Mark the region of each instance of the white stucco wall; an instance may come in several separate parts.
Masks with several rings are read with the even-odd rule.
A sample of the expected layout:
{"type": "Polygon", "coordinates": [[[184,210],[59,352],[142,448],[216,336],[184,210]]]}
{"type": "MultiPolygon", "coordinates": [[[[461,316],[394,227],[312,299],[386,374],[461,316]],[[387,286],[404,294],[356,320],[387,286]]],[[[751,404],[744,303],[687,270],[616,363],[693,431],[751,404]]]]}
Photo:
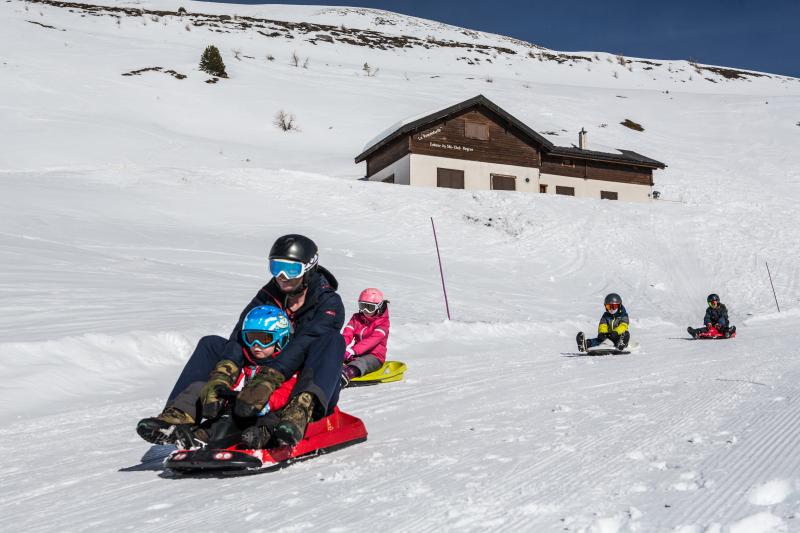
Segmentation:
{"type": "Polygon", "coordinates": [[[405,156],[370,177],[369,181],[381,181],[394,173],[396,184],[437,187],[437,167],[464,171],[465,190],[491,190],[490,174],[516,176],[516,191],[539,193],[539,184],[547,185],[547,194],[556,194],[556,186],[574,187],[576,197],[586,197],[600,199],[600,191],[618,192],[618,201],[639,202],[647,202],[651,200],[652,187],[645,185],[639,185],[597,180],[592,180],[541,173],[538,168],[480,162],[458,159],[407,153],[405,156]],[[525,178],[530,179],[526,184],[525,178]]]}
{"type": "Polygon", "coordinates": [[[411,165],[411,154],[406,154],[405,156],[369,177],[369,181],[377,181],[379,182],[390,175],[394,174],[396,184],[410,185],[411,165]]]}
{"type": "Polygon", "coordinates": [[[444,168],[464,171],[464,184],[466,190],[491,190],[490,174],[498,174],[516,177],[516,190],[526,192],[538,192],[539,168],[490,163],[416,154],[410,154],[411,160],[410,173],[411,177],[410,184],[416,186],[437,187],[437,168],[444,168]],[[529,180],[526,184],[525,178],[529,180]]]}
{"type": "Polygon", "coordinates": [[[539,179],[539,183],[547,185],[547,194],[556,194],[556,186],[574,187],[576,197],[587,197],[599,199],[601,191],[618,192],[618,201],[639,202],[647,202],[651,200],[652,187],[648,185],[640,185],[598,180],[569,177],[542,173],[539,179]]]}

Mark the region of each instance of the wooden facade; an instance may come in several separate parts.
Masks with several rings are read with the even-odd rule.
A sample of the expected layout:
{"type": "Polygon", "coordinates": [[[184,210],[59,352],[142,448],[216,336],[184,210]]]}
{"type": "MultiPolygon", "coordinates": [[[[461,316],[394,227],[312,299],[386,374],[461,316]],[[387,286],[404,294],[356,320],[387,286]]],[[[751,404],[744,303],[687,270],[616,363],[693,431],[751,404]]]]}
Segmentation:
{"type": "Polygon", "coordinates": [[[409,153],[519,166],[538,167],[540,162],[539,148],[526,141],[522,136],[499,123],[497,117],[492,117],[490,112],[482,109],[473,109],[429,126],[417,133],[410,135],[409,153]],[[467,137],[467,128],[481,124],[489,135],[484,139],[467,137]]]}
{"type": "Polygon", "coordinates": [[[409,137],[401,137],[380,150],[367,159],[367,176],[370,176],[383,169],[393,162],[401,158],[409,152],[409,137]]]}
{"type": "Polygon", "coordinates": [[[579,159],[574,156],[566,156],[548,154],[542,157],[541,172],[549,174],[570,177],[653,186],[652,168],[631,165],[621,163],[579,159]]]}
{"type": "Polygon", "coordinates": [[[599,198],[615,199],[620,195],[612,188],[619,183],[618,189],[627,187],[645,192],[645,197],[650,197],[654,169],[665,168],[664,164],[631,151],[621,150],[617,153],[598,152],[572,147],[559,147],[558,147],[481,95],[413,122],[402,125],[356,157],[356,162],[367,161],[367,179],[385,180],[401,160],[405,161],[404,172],[408,175],[398,183],[415,184],[412,174],[422,172],[422,163],[412,164],[414,157],[424,162],[425,185],[454,188],[470,188],[470,173],[480,172],[484,178],[479,187],[489,190],[524,190],[532,192],[571,194],[587,195],[588,188],[580,183],[597,182],[591,189],[599,198]],[[544,180],[549,175],[551,188],[544,180]],[[446,160],[463,162],[448,164],[446,160]]]}

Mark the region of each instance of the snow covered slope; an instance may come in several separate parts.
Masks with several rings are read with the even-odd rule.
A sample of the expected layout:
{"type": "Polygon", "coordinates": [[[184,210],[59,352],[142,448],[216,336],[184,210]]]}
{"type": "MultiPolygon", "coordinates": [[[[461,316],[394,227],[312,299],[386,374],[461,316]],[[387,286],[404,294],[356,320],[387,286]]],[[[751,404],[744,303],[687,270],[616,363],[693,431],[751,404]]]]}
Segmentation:
{"type": "Polygon", "coordinates": [[[582,60],[509,39],[373,10],[280,6],[231,6],[193,2],[106,2],[111,7],[174,12],[175,16],[13,0],[0,4],[0,375],[6,389],[0,397],[0,515],[13,531],[203,530],[370,531],[379,523],[390,531],[797,531],[800,508],[800,457],[797,340],[800,310],[800,174],[794,161],[800,135],[800,82],[770,75],[731,78],[681,62],[630,59],[624,66],[608,54],[569,54],[582,60]],[[164,448],[151,448],[134,434],[135,421],[158,412],[177,373],[201,334],[227,334],[242,307],[266,279],[265,251],[276,235],[305,232],[321,245],[321,262],[337,275],[349,311],[364,286],[380,286],[393,302],[390,355],[410,364],[405,382],[344,391],[341,406],[364,420],[371,436],[365,443],[270,474],[239,479],[174,480],[160,471],[164,448]],[[640,205],[548,196],[409,188],[356,181],[364,172],[351,161],[369,139],[399,119],[482,93],[559,144],[570,145],[581,126],[590,131],[590,144],[636,150],[670,165],[655,178],[666,200],[640,205]],[[574,357],[574,334],[594,329],[606,292],[622,293],[642,349],[629,357],[574,357]],[[701,320],[706,295],[720,293],[740,331],[734,341],[688,342],[684,328],[701,320]],[[204,46],[219,45],[231,76],[210,85],[196,66],[204,46]],[[445,322],[429,217],[436,220],[454,321],[445,322]],[[302,131],[283,133],[271,124],[278,109],[294,113],[302,131]],[[783,313],[776,313],[764,262],[769,261],[783,313]],[[627,117],[645,126],[641,133],[619,125],[627,117]],[[364,62],[380,71],[366,77],[364,62]]]}

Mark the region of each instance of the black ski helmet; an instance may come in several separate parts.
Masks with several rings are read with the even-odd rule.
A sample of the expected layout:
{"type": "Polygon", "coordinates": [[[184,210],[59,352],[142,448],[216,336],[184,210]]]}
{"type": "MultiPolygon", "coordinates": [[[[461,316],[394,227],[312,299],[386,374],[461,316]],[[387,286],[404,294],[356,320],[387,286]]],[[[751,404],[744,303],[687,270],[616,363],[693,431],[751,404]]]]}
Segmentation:
{"type": "Polygon", "coordinates": [[[302,281],[290,294],[294,295],[302,293],[308,286],[310,274],[316,271],[318,260],[318,249],[316,244],[309,238],[305,236],[297,234],[289,234],[278,238],[271,247],[269,254],[269,259],[285,259],[302,263],[304,266],[303,271],[302,281]]]}
{"type": "Polygon", "coordinates": [[[619,294],[615,293],[611,293],[606,296],[604,301],[604,305],[613,304],[623,305],[622,304],[622,300],[619,294]]]}
{"type": "Polygon", "coordinates": [[[707,303],[715,302],[718,303],[720,302],[720,298],[717,294],[713,293],[708,295],[707,299],[707,303]]]}
{"type": "Polygon", "coordinates": [[[289,234],[278,238],[271,247],[269,254],[269,259],[284,259],[301,262],[310,269],[316,266],[318,259],[318,249],[316,244],[309,238],[305,236],[297,234],[289,234]]]}

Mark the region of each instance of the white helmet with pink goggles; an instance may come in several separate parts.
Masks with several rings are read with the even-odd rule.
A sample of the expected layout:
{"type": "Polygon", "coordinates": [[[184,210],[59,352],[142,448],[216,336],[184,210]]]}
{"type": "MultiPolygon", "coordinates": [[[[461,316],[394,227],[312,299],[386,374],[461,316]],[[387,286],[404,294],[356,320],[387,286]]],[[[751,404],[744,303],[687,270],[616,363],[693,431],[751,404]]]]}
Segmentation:
{"type": "Polygon", "coordinates": [[[384,304],[384,295],[378,288],[367,288],[360,293],[358,302],[359,306],[359,311],[372,314],[380,310],[384,304]]]}

